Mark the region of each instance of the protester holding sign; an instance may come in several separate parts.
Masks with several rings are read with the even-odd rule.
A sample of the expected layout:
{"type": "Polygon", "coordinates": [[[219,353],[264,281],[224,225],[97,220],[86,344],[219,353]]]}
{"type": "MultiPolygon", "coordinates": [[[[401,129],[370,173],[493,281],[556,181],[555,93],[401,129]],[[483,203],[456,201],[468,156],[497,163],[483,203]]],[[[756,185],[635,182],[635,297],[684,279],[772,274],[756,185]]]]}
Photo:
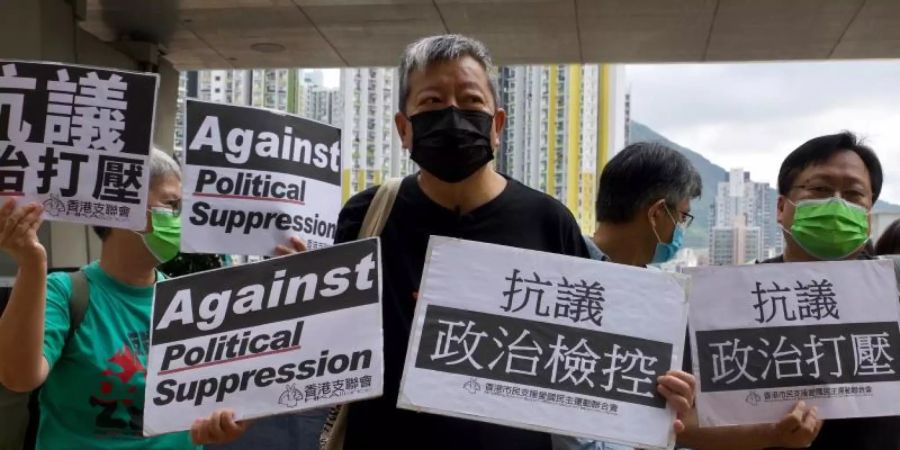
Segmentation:
{"type": "Polygon", "coordinates": [[[217,411],[208,418],[195,423],[192,433],[171,434],[148,439],[142,438],[142,429],[147,343],[154,283],[163,277],[155,267],[178,254],[180,237],[179,211],[181,194],[180,170],[174,160],[155,148],[150,154],[150,182],[146,227],[141,233],[123,229],[97,228],[103,242],[100,260],[81,268],[81,278],[57,272],[47,277],[47,254],[36,233],[40,224],[41,206],[36,204],[17,205],[10,199],[0,211],[0,248],[16,261],[19,270],[9,303],[0,320],[0,383],[13,390],[26,392],[43,385],[40,397],[41,417],[37,449],[79,448],[134,449],[187,449],[199,444],[226,441],[238,436],[244,428],[229,411],[217,411]],[[89,300],[81,320],[70,315],[72,299],[80,287],[73,285],[80,278],[89,300]]]}
{"type": "MultiPolygon", "coordinates": [[[[626,147],[608,162],[600,177],[596,202],[597,227],[593,237],[584,237],[592,259],[640,267],[644,267],[652,263],[662,263],[674,257],[682,245],[685,228],[689,227],[693,219],[690,213],[691,200],[700,196],[703,182],[696,170],[684,156],[667,146],[657,143],[636,143],[626,147]]],[[[685,418],[690,415],[693,404],[694,376],[684,371],[672,371],[660,380],[659,390],[679,412],[679,417],[685,418]]],[[[628,448],[618,445],[584,440],[562,435],[554,437],[554,449],[559,450],[622,450],[628,448]]],[[[676,423],[676,431],[683,431],[684,423],[680,421],[676,423]]]]}
{"type": "MultiPolygon", "coordinates": [[[[494,449],[551,449],[549,434],[513,429],[489,424],[399,410],[395,407],[429,235],[441,235],[541,251],[589,257],[576,222],[570,212],[554,199],[496,172],[491,164],[507,114],[498,105],[497,74],[486,48],[479,42],[456,34],[424,38],[407,47],[400,64],[400,110],[394,118],[399,134],[421,171],[401,181],[391,210],[381,233],[384,271],[385,385],[383,398],[350,405],[347,416],[345,449],[375,448],[494,449]]],[[[335,242],[356,240],[379,188],[372,188],[351,198],[340,214],[335,242]]]]}
{"type": "MultiPolygon", "coordinates": [[[[870,233],[870,212],[881,191],[883,180],[882,164],[872,149],[860,143],[852,133],[846,132],[812,139],[789,154],[782,164],[778,179],[778,221],[784,231],[786,245],[784,254],[763,262],[770,263],[873,259],[864,249],[870,233]]],[[[698,449],[759,449],[777,445],[794,448],[808,447],[817,450],[844,449],[879,450],[900,448],[900,416],[831,420],[816,423],[815,410],[799,411],[795,409],[792,413],[793,427],[801,431],[791,442],[778,444],[768,439],[779,429],[791,428],[771,424],[701,429],[688,433],[698,449]]]]}
{"type": "MultiPolygon", "coordinates": [[[[411,159],[420,166],[421,172],[403,179],[381,236],[384,274],[384,320],[385,382],[383,398],[349,405],[344,449],[396,448],[467,449],[550,449],[550,436],[546,434],[396,409],[399,385],[429,236],[435,234],[577,256],[588,256],[575,219],[565,207],[555,200],[496,172],[491,164],[507,114],[498,106],[497,74],[486,48],[479,42],[462,36],[448,35],[425,38],[410,45],[402,57],[399,72],[400,110],[394,119],[405,148],[411,149],[411,159]]],[[[357,240],[364,217],[378,190],[374,187],[351,198],[339,215],[336,243],[357,240]]]]}

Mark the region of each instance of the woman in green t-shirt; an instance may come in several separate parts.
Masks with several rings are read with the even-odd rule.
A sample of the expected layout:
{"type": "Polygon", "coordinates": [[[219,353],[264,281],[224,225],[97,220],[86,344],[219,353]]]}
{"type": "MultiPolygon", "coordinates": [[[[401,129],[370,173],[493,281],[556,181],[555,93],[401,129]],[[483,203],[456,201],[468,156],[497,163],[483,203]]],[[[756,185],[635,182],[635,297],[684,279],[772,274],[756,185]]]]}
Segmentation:
{"type": "Polygon", "coordinates": [[[64,273],[47,274],[47,252],[36,236],[44,208],[37,204],[18,205],[12,198],[0,208],[0,249],[12,257],[18,266],[18,272],[8,305],[0,319],[0,383],[13,390],[24,392],[43,386],[40,397],[41,415],[37,443],[37,449],[195,449],[199,445],[232,441],[244,432],[244,424],[235,421],[232,411],[221,410],[195,422],[190,433],[176,433],[146,438],[142,436],[145,380],[153,285],[164,276],[155,269],[158,265],[176,256],[180,246],[181,173],[177,163],[161,150],[153,149],[150,156],[150,187],[147,205],[147,227],[142,233],[123,229],[94,228],[102,241],[101,258],[81,269],[88,281],[90,302],[83,319],[74,329],[70,329],[69,301],[72,296],[72,280],[64,273]]]}

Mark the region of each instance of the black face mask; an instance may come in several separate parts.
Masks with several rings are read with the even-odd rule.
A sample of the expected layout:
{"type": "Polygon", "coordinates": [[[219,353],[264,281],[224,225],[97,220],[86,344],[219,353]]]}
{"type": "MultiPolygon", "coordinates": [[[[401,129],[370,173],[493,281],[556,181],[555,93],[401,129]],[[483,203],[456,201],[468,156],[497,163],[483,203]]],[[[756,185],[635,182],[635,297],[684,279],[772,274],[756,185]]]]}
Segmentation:
{"type": "Polygon", "coordinates": [[[420,167],[444,182],[457,183],[467,178],[494,158],[491,142],[491,134],[493,119],[491,115],[481,111],[461,110],[455,107],[449,107],[444,109],[415,114],[410,119],[413,131],[411,157],[420,167]]]}

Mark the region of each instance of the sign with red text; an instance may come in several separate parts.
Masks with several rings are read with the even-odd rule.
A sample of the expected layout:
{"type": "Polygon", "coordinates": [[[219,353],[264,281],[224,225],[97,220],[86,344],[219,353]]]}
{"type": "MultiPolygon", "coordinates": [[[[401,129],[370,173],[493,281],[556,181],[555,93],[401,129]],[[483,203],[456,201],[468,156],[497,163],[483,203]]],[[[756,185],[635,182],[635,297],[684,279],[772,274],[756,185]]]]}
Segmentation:
{"type": "Polygon", "coordinates": [[[257,108],[212,103],[189,99],[186,103],[186,148],[184,152],[183,199],[184,208],[182,250],[187,252],[256,255],[274,255],[276,246],[287,242],[291,236],[301,236],[312,250],[333,244],[340,207],[341,182],[340,129],[285,113],[257,108]]]}
{"type": "Polygon", "coordinates": [[[383,342],[382,338],[380,249],[377,237],[322,249],[170,279],[157,283],[154,298],[144,406],[144,434],[153,435],[189,429],[193,421],[225,407],[234,410],[240,420],[305,410],[379,396],[383,387],[383,342]]]}

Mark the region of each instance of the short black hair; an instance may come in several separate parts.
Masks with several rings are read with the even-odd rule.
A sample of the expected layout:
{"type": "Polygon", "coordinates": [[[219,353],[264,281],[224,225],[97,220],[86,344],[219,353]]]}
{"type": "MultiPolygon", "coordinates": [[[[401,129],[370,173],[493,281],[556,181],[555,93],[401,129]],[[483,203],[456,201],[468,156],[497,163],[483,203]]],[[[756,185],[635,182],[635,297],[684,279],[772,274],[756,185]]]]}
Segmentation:
{"type": "Polygon", "coordinates": [[[665,199],[668,207],[674,208],[685,199],[694,199],[702,194],[702,183],[700,175],[688,159],[677,151],[663,144],[654,142],[642,142],[629,145],[612,158],[605,166],[600,177],[597,197],[595,206],[597,222],[622,223],[630,221],[643,208],[660,199],[665,199]]]}
{"type": "Polygon", "coordinates": [[[900,218],[889,225],[877,242],[875,246],[875,253],[878,255],[887,255],[900,254],[900,218]]]}
{"type": "Polygon", "coordinates": [[[867,146],[851,132],[845,131],[837,134],[827,135],[814,138],[806,142],[789,154],[782,163],[778,177],[778,190],[780,195],[787,196],[793,187],[797,177],[803,170],[811,166],[823,163],[838,153],[848,151],[854,152],[861,158],[869,173],[873,196],[873,202],[878,199],[882,189],[883,179],[883,173],[881,163],[873,150],[867,146]]]}

